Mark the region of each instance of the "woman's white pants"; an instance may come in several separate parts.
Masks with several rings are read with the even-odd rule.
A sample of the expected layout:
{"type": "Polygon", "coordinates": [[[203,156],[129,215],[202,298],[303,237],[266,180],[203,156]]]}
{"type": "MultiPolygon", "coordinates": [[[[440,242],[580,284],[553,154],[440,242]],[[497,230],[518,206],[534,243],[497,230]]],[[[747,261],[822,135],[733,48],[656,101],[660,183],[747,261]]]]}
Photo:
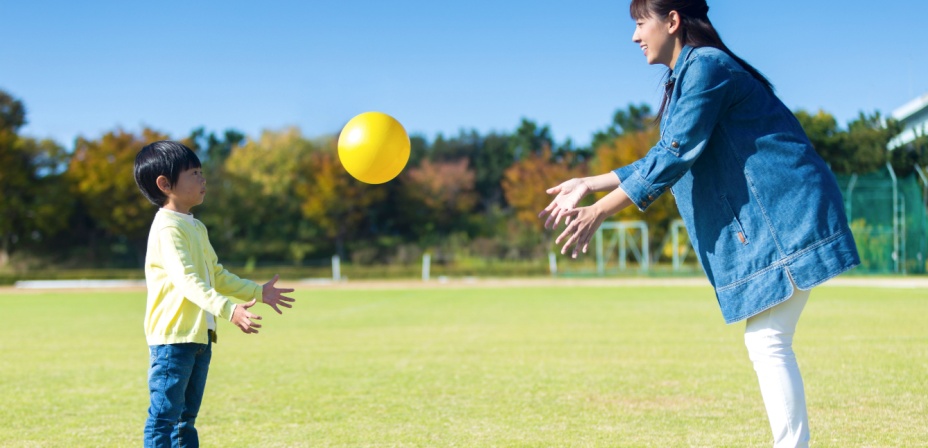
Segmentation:
{"type": "Polygon", "coordinates": [[[801,313],[808,299],[810,292],[796,289],[794,284],[794,294],[786,301],[748,319],[745,331],[745,344],[757,375],[763,399],[774,438],[774,448],[808,447],[810,436],[803,383],[792,346],[793,336],[801,313]]]}

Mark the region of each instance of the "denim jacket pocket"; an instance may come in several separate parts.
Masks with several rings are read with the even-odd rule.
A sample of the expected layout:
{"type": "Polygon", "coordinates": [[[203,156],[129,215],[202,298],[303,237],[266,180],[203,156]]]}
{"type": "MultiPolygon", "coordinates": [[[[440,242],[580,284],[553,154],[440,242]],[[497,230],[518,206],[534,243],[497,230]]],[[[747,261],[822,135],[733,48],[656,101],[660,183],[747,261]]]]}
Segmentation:
{"type": "Polygon", "coordinates": [[[729,212],[729,216],[732,222],[733,230],[736,234],[737,239],[744,245],[748,245],[749,241],[748,236],[744,230],[744,228],[734,211],[726,195],[721,195],[720,199],[723,204],[725,209],[729,212]]]}

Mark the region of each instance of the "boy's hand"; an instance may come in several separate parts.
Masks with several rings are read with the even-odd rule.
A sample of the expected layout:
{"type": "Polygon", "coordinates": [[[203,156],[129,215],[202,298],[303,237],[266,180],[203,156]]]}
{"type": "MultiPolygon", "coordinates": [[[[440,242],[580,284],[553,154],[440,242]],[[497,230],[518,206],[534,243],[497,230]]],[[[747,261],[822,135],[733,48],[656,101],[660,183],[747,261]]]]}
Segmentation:
{"type": "Polygon", "coordinates": [[[238,326],[244,333],[248,334],[253,333],[257,334],[261,325],[253,322],[252,319],[257,320],[261,320],[261,317],[248,311],[248,309],[256,304],[256,299],[253,299],[246,303],[236,305],[233,314],[231,321],[234,325],[238,326]]]}
{"type": "Polygon", "coordinates": [[[282,306],[288,308],[292,308],[291,302],[295,302],[295,299],[284,296],[283,293],[293,292],[295,289],[283,288],[277,288],[274,286],[280,276],[275,274],[274,278],[267,283],[263,285],[263,302],[268,305],[279,314],[283,313],[277,306],[282,306]]]}

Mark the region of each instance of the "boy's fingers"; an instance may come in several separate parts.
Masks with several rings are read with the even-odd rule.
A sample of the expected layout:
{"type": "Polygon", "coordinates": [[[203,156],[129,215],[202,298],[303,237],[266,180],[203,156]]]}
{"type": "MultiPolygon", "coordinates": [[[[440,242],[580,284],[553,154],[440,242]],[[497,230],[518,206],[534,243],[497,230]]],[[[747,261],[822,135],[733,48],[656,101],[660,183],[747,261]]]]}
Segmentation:
{"type": "Polygon", "coordinates": [[[295,289],[291,288],[287,288],[283,289],[278,289],[278,292],[283,293],[289,293],[295,291],[295,289]]]}

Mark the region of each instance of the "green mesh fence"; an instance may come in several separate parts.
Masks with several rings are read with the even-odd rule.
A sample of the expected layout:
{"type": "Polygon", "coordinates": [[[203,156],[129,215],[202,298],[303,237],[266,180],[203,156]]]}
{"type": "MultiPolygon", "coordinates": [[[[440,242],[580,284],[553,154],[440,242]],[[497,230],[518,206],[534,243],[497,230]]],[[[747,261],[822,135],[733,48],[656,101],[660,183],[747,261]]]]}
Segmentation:
{"type": "Polygon", "coordinates": [[[863,175],[841,175],[836,177],[844,196],[846,210],[862,262],[857,273],[877,273],[922,274],[926,272],[926,256],[928,252],[928,216],[924,194],[925,184],[917,172],[905,177],[899,177],[887,170],[863,175]]]}

